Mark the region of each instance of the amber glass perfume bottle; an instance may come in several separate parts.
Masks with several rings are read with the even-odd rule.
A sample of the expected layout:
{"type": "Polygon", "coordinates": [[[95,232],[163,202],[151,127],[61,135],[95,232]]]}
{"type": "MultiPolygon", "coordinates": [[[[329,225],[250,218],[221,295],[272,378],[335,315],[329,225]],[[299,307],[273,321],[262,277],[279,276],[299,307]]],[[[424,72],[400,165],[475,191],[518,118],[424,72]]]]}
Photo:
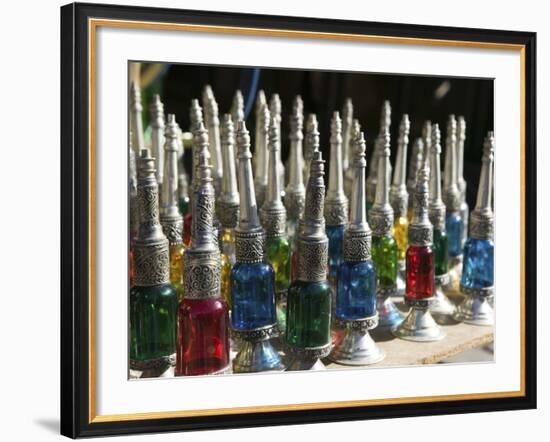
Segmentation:
{"type": "Polygon", "coordinates": [[[288,288],[290,284],[291,245],[286,232],[286,210],[281,200],[281,187],[277,165],[278,153],[280,144],[279,123],[277,118],[270,118],[268,148],[269,152],[268,163],[268,184],[264,203],[260,211],[261,222],[266,234],[266,259],[272,266],[275,273],[275,283],[279,329],[284,330],[286,319],[286,300],[288,288]]]}
{"type": "Polygon", "coordinates": [[[191,245],[185,250],[184,265],[184,299],[179,305],[177,317],[177,340],[176,375],[181,376],[213,374],[225,372],[229,367],[229,315],[227,303],[222,298],[220,292],[220,252],[213,230],[213,216],[215,200],[215,194],[208,162],[208,135],[201,121],[194,135],[194,149],[197,153],[194,184],[192,191],[192,206],[193,220],[191,245]]]}
{"type": "Polygon", "coordinates": [[[130,368],[144,372],[153,368],[161,372],[170,365],[170,358],[176,350],[175,327],[175,319],[177,304],[176,291],[170,283],[169,266],[169,245],[159,221],[158,185],[155,174],[154,160],[147,149],[143,149],[138,160],[138,176],[137,195],[139,218],[138,234],[133,243],[133,286],[130,291],[130,306],[129,310],[130,324],[130,368]]]}
{"type": "Polygon", "coordinates": [[[289,354],[293,359],[289,367],[290,370],[300,370],[322,368],[321,358],[325,357],[330,353],[331,345],[331,331],[330,327],[331,309],[331,290],[327,278],[328,248],[328,239],[326,235],[323,215],[324,205],[325,189],[323,177],[324,173],[324,164],[320,151],[315,150],[310,170],[310,176],[307,187],[303,222],[298,237],[297,249],[298,253],[297,264],[297,277],[289,289],[287,311],[286,338],[289,354]]]}

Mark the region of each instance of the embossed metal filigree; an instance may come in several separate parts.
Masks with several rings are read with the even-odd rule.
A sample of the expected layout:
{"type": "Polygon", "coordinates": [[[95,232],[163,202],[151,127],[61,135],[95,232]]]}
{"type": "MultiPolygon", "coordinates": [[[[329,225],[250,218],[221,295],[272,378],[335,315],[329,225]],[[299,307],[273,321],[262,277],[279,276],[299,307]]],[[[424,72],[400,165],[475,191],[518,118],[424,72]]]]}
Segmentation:
{"type": "Polygon", "coordinates": [[[385,236],[391,235],[392,228],[393,224],[393,210],[389,206],[386,208],[373,206],[369,211],[369,226],[371,227],[373,235],[380,237],[385,236]]]}
{"type": "Polygon", "coordinates": [[[263,229],[255,231],[241,231],[238,227],[235,231],[235,257],[238,262],[247,263],[257,263],[263,261],[264,251],[265,235],[263,229]]]}
{"type": "Polygon", "coordinates": [[[157,242],[134,240],[133,247],[134,286],[152,286],[169,283],[169,244],[167,238],[160,238],[157,242]]]}
{"type": "Polygon", "coordinates": [[[482,212],[475,210],[470,214],[470,237],[473,238],[483,240],[493,240],[494,230],[494,218],[493,213],[488,211],[482,212]]]}
{"type": "Polygon", "coordinates": [[[395,284],[394,286],[388,287],[377,287],[376,293],[377,297],[384,299],[397,295],[397,287],[395,284]]]}
{"type": "Polygon", "coordinates": [[[218,249],[211,251],[199,252],[188,249],[185,254],[184,265],[184,288],[185,298],[194,299],[198,299],[215,298],[220,296],[220,254],[218,249]]]}
{"type": "Polygon", "coordinates": [[[338,318],[334,318],[334,324],[336,328],[341,329],[345,329],[362,331],[374,329],[378,326],[379,318],[378,314],[377,314],[370,317],[353,320],[349,320],[338,318]]]}
{"type": "Polygon", "coordinates": [[[219,200],[216,203],[216,216],[219,221],[221,226],[225,228],[234,228],[237,226],[239,217],[239,202],[226,202],[219,200]]]}
{"type": "Polygon", "coordinates": [[[278,331],[276,324],[273,324],[268,326],[260,328],[249,330],[240,330],[232,329],[231,332],[232,337],[237,340],[242,340],[252,342],[258,342],[267,340],[277,335],[278,331]]]}
{"type": "Polygon", "coordinates": [[[433,295],[432,297],[423,299],[413,299],[406,297],[405,298],[405,304],[409,307],[423,310],[428,309],[435,301],[436,299],[433,295]]]}
{"type": "Polygon", "coordinates": [[[460,285],[460,289],[461,293],[465,294],[465,295],[474,297],[483,298],[489,297],[494,295],[494,286],[483,288],[469,288],[462,285],[460,285]]]}
{"type": "Polygon", "coordinates": [[[323,359],[329,355],[331,350],[331,343],[323,346],[317,347],[304,347],[306,348],[291,346],[293,345],[287,345],[285,351],[290,355],[300,360],[305,361],[309,361],[313,362],[319,359],[323,359]]]}
{"type": "Polygon", "coordinates": [[[343,241],[343,257],[344,261],[353,262],[367,261],[367,260],[371,259],[371,243],[372,243],[370,231],[364,232],[355,232],[345,229],[343,241]]]}
{"type": "Polygon", "coordinates": [[[286,210],[268,209],[261,208],[260,213],[260,217],[261,223],[265,230],[266,237],[275,237],[284,235],[286,230],[286,210]]]}
{"type": "Polygon", "coordinates": [[[347,199],[337,200],[332,200],[326,199],[324,205],[324,211],[325,221],[327,225],[341,225],[347,223],[348,215],[348,203],[347,199]]]}
{"type": "Polygon", "coordinates": [[[183,242],[183,221],[182,217],[178,215],[179,216],[161,216],[161,223],[163,231],[169,242],[169,246],[177,245],[181,245],[183,242]]]}
{"type": "Polygon", "coordinates": [[[301,239],[298,240],[297,278],[297,280],[311,282],[323,281],[327,279],[328,251],[328,239],[326,239],[319,241],[305,241],[301,239]]]}

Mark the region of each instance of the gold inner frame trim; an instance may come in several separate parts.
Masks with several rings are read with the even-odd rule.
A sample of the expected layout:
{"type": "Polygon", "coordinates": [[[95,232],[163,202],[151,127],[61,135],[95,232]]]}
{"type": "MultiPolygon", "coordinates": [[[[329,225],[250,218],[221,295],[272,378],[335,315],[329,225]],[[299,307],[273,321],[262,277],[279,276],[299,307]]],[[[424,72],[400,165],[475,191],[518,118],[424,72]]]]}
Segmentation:
{"type": "Polygon", "coordinates": [[[525,190],[525,105],[525,46],[520,44],[507,44],[499,43],[383,36],[255,28],[171,23],[147,22],[90,18],[88,22],[89,48],[89,169],[89,292],[89,423],[125,421],[239,414],[306,410],[383,405],[408,404],[447,401],[475,400],[520,397],[525,396],[525,190]],[[521,224],[520,229],[520,277],[521,281],[520,296],[520,387],[519,391],[494,392],[361,400],[226,408],[104,415],[96,415],[96,298],[96,286],[95,282],[96,266],[96,192],[96,117],[96,31],[99,26],[106,27],[144,29],[275,37],[318,39],[377,43],[488,49],[518,51],[520,55],[520,174],[521,178],[520,189],[521,224]]]}

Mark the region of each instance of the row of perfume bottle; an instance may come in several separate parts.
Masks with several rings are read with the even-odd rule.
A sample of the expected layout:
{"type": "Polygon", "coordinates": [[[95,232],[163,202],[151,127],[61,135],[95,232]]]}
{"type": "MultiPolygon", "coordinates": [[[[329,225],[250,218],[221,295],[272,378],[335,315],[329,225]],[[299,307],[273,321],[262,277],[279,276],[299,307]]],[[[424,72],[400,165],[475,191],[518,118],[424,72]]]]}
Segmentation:
{"type": "MultiPolygon", "coordinates": [[[[372,253],[374,261],[379,265],[373,265],[369,262],[363,263],[362,267],[369,276],[364,279],[358,293],[363,293],[360,297],[370,299],[362,304],[362,314],[371,314],[374,304],[374,296],[368,297],[366,293],[371,293],[373,287],[379,286],[379,292],[388,294],[392,292],[384,289],[394,286],[396,281],[397,259],[396,241],[392,237],[392,221],[388,219],[388,213],[392,211],[391,204],[388,204],[388,190],[391,197],[394,186],[389,190],[388,176],[389,167],[389,142],[388,125],[385,125],[383,135],[377,139],[376,145],[383,145],[381,157],[385,157],[385,161],[379,161],[376,175],[376,179],[382,184],[376,186],[376,195],[374,203],[369,212],[374,231],[372,243],[372,253]]],[[[276,274],[275,283],[277,298],[280,302],[279,317],[279,322],[284,330],[285,315],[284,302],[286,291],[292,279],[289,274],[290,268],[290,244],[299,244],[299,240],[290,242],[286,236],[287,223],[285,205],[281,202],[280,177],[278,167],[268,167],[267,179],[268,183],[264,197],[265,201],[260,211],[260,217],[265,228],[267,236],[267,245],[266,249],[268,261],[272,264],[276,274]]],[[[234,247],[235,230],[238,217],[230,211],[238,212],[239,206],[234,204],[235,199],[231,200],[233,194],[238,194],[235,180],[231,178],[231,169],[224,168],[225,177],[229,178],[222,181],[220,190],[221,194],[215,203],[218,218],[222,253],[221,284],[227,298],[231,300],[230,293],[244,293],[243,299],[245,304],[254,304],[256,297],[253,290],[240,282],[243,277],[245,281],[253,280],[250,273],[256,273],[260,276],[260,280],[269,280],[269,266],[234,266],[232,254],[234,247]],[[229,271],[233,266],[235,271],[229,271]]],[[[339,283],[347,280],[347,275],[353,273],[352,268],[358,269],[354,266],[348,267],[340,265],[341,260],[338,248],[342,248],[342,235],[338,236],[333,234],[335,230],[344,231],[348,214],[347,200],[342,188],[343,168],[339,166],[342,159],[342,131],[340,117],[336,112],[333,118],[331,130],[331,165],[336,164],[331,170],[324,214],[327,219],[326,232],[333,241],[328,252],[335,267],[341,266],[340,275],[337,279],[339,283]],[[328,225],[328,220],[339,222],[328,225]]],[[[271,160],[271,165],[277,165],[276,159],[280,146],[280,117],[272,116],[267,120],[271,123],[266,126],[265,141],[268,147],[267,163],[269,166],[272,155],[275,161],[271,160]]],[[[237,138],[232,131],[232,117],[226,116],[222,125],[221,138],[222,157],[232,158],[233,144],[237,138]]],[[[252,319],[256,315],[250,314],[239,314],[239,309],[233,309],[234,328],[243,327],[248,330],[261,327],[261,324],[252,319]]],[[[431,297],[431,291],[426,289],[417,281],[407,279],[407,286],[416,287],[406,293],[411,297],[426,298],[431,297]]],[[[336,303],[336,315],[343,319],[349,319],[345,312],[356,310],[355,301],[348,297],[348,301],[336,303]]],[[[295,100],[291,122],[291,128],[301,128],[301,120],[300,115],[303,110],[300,100],[295,100]]],[[[407,144],[405,130],[400,130],[397,159],[404,157],[407,144]]],[[[424,247],[417,250],[410,248],[411,263],[415,263],[414,256],[432,256],[431,249],[424,247]]],[[[181,273],[181,253],[175,253],[177,260],[170,259],[171,267],[176,270],[176,286],[181,273]]],[[[310,143],[318,143],[318,131],[314,119],[309,119],[315,123],[310,125],[311,129],[306,136],[310,143]]],[[[437,229],[433,232],[437,240],[435,246],[437,256],[446,256],[437,245],[442,243],[441,239],[444,235],[444,231],[437,229]]],[[[202,117],[197,101],[192,107],[191,120],[200,125],[202,117]]],[[[258,301],[251,311],[269,311],[269,302],[265,303],[265,296],[260,300],[258,296],[258,301]]],[[[297,205],[298,220],[295,224],[293,231],[302,223],[303,196],[297,205]]],[[[298,253],[293,260],[295,264],[293,273],[297,284],[301,283],[298,274],[298,253]]],[[[303,310],[304,306],[295,307],[292,303],[288,309],[290,317],[294,319],[294,313],[303,310]]],[[[291,137],[291,152],[301,138],[295,132],[291,137]]],[[[348,139],[357,139],[359,131],[358,124],[354,122],[355,128],[348,139]]],[[[254,194],[251,172],[248,182],[248,192],[254,194]]],[[[369,203],[363,195],[362,211],[365,215],[369,203]]],[[[492,278],[492,271],[486,271],[486,262],[478,262],[486,274],[490,273],[492,278]]],[[[242,193],[247,185],[240,185],[241,177],[239,172],[239,182],[242,202],[242,193]]],[[[181,241],[177,241],[174,245],[178,251],[182,251],[181,241]]],[[[406,129],[408,119],[404,117],[401,126],[406,129]]],[[[439,258],[439,266],[435,265],[436,269],[445,267],[439,258]]],[[[209,303],[220,306],[218,299],[209,303]]],[[[289,322],[295,325],[300,322],[293,319],[289,322]]],[[[434,134],[429,141],[425,138],[425,144],[431,143],[434,134]]],[[[161,206],[161,223],[163,212],[167,211],[161,206]]],[[[309,164],[305,168],[309,173],[311,168],[309,164]]],[[[394,174],[394,185],[396,180],[397,170],[394,174]]],[[[355,179],[352,172],[352,187],[355,179]]],[[[336,299],[347,299],[343,295],[336,299]]],[[[361,188],[364,193],[364,179],[361,188]]],[[[192,214],[185,214],[192,220],[192,214]]],[[[166,155],[167,163],[171,155],[166,155]]],[[[193,178],[197,174],[194,167],[193,178]]],[[[263,292],[271,292],[270,287],[263,292]]],[[[400,219],[399,223],[403,224],[404,220],[400,219]]],[[[427,280],[427,288],[429,285],[429,276],[427,280]]],[[[193,158],[195,163],[196,156],[194,153],[193,158]]],[[[424,163],[428,162],[428,154],[424,163]]],[[[225,163],[233,163],[226,159],[225,163]]],[[[256,211],[256,203],[252,207],[256,211]]],[[[185,292],[185,290],[180,290],[180,294],[185,292]]],[[[170,244],[170,251],[174,250],[170,244]]],[[[384,117],[384,122],[389,119],[384,117]]],[[[315,148],[310,150],[315,153],[315,148]]],[[[405,177],[403,172],[400,177],[405,177]]],[[[216,320],[211,325],[215,326],[216,320]]],[[[265,106],[259,108],[265,110],[265,106]]],[[[412,274],[418,274],[417,270],[412,274]]],[[[169,139],[167,129],[167,140],[169,139]]],[[[308,269],[306,274],[312,270],[308,269]]],[[[324,322],[329,323],[330,319],[324,322]]],[[[385,105],[385,109],[390,107],[385,105]]],[[[367,194],[369,188],[367,184],[367,194]]]]}

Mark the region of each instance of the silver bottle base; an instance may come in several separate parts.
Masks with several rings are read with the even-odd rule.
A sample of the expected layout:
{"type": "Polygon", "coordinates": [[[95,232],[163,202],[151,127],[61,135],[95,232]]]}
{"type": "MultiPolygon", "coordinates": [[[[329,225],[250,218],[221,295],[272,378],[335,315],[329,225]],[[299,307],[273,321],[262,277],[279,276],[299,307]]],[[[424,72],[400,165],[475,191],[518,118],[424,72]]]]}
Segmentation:
{"type": "Polygon", "coordinates": [[[458,307],[454,315],[454,319],[457,321],[479,326],[490,326],[494,325],[494,312],[493,308],[489,302],[489,297],[467,296],[458,307]]]}
{"type": "Polygon", "coordinates": [[[266,371],[284,371],[284,366],[280,356],[270,339],[255,342],[249,341],[241,341],[240,349],[233,362],[233,373],[252,373],[266,371]]]}
{"type": "Polygon", "coordinates": [[[377,309],[379,317],[378,329],[390,329],[395,327],[399,325],[403,320],[403,315],[401,311],[397,308],[391,297],[387,297],[377,296],[377,309]]]}
{"type": "Polygon", "coordinates": [[[399,326],[392,329],[392,334],[397,337],[406,340],[418,342],[427,342],[438,341],[444,338],[446,335],[445,331],[438,325],[432,316],[428,308],[422,308],[412,307],[407,316],[399,326]]]}
{"type": "Polygon", "coordinates": [[[332,361],[340,365],[359,366],[371,365],[380,362],[385,358],[385,354],[374,341],[367,330],[360,330],[348,328],[344,331],[343,337],[336,344],[328,358],[332,361]]]}

